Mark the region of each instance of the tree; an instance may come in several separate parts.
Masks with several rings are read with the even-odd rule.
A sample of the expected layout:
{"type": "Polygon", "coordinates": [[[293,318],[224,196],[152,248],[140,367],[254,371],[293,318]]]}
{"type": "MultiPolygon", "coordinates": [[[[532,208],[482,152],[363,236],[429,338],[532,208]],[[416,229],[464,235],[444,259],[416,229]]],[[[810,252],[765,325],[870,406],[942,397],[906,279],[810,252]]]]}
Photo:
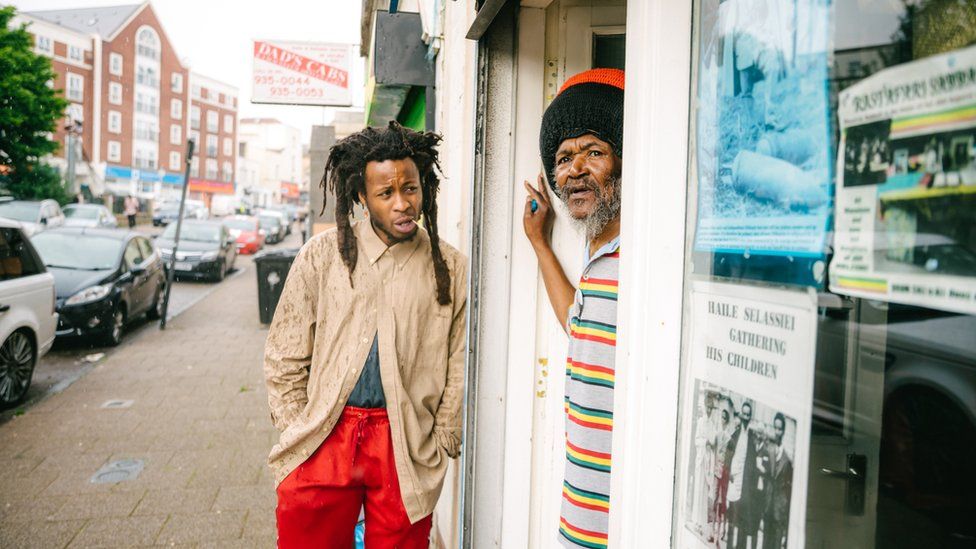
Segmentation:
{"type": "Polygon", "coordinates": [[[56,169],[41,163],[42,158],[57,151],[59,144],[48,137],[63,117],[68,104],[59,91],[47,85],[56,77],[49,59],[32,51],[33,40],[25,25],[9,28],[16,11],[13,7],[1,7],[0,12],[0,98],[0,184],[16,198],[53,198],[65,202],[66,192],[56,169]]]}

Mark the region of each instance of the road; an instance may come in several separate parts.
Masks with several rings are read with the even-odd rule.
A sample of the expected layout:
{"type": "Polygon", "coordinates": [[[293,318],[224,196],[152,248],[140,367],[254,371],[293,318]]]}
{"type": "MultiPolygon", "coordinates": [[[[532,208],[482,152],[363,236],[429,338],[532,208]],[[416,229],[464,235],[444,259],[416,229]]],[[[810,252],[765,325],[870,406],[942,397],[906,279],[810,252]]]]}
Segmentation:
{"type": "MultiPolygon", "coordinates": [[[[139,337],[148,331],[159,329],[159,323],[141,318],[128,325],[123,342],[118,348],[104,347],[98,343],[86,340],[68,341],[56,341],[53,349],[38,362],[26,397],[23,404],[0,413],[0,424],[22,413],[49,396],[64,390],[121,347],[138,343],[139,337]]],[[[219,283],[204,282],[189,280],[176,280],[172,288],[167,318],[171,319],[181,314],[216,290],[219,283]]],[[[225,280],[241,276],[255,276],[253,256],[239,255],[235,262],[235,269],[225,280]]],[[[297,223],[293,228],[293,233],[280,243],[266,246],[264,250],[291,248],[301,246],[301,236],[297,231],[297,223]]],[[[141,225],[137,230],[155,235],[163,230],[141,225]]]]}

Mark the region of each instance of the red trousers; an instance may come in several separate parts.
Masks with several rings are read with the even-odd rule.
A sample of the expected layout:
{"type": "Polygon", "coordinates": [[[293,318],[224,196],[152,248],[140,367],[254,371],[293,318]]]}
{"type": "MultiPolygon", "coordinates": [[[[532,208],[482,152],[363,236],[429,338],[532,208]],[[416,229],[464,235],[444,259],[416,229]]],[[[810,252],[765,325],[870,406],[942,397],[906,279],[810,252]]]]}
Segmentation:
{"type": "Polygon", "coordinates": [[[320,548],[353,549],[355,527],[361,508],[365,507],[365,546],[369,549],[428,549],[431,515],[411,525],[402,502],[394,459],[389,422],[385,409],[369,409],[346,407],[336,425],[325,441],[312,456],[284,479],[277,489],[278,499],[277,513],[278,547],[282,549],[316,549],[320,548]]]}

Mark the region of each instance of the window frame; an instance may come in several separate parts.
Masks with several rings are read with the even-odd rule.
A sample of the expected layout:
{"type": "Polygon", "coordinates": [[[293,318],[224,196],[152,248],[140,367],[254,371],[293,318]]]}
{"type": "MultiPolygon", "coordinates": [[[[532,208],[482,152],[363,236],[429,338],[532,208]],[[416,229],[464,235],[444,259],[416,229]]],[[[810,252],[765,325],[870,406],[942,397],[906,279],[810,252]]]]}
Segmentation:
{"type": "Polygon", "coordinates": [[[115,52],[110,52],[109,57],[109,73],[116,76],[122,76],[124,72],[124,58],[122,54],[115,52]]]}
{"type": "Polygon", "coordinates": [[[110,110],[108,113],[107,125],[107,129],[110,133],[117,134],[121,134],[122,128],[122,115],[120,111],[110,110]]]}

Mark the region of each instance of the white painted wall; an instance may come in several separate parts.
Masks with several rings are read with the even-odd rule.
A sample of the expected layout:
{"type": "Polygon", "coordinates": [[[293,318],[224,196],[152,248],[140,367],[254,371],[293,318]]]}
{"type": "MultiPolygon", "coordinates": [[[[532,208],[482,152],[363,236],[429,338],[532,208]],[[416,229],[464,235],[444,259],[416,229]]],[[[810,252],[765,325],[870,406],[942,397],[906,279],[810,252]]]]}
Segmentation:
{"type": "MultiPolygon", "coordinates": [[[[239,172],[250,170],[256,167],[258,171],[257,184],[263,195],[280,198],[280,182],[285,181],[298,183],[302,182],[302,156],[301,133],[298,129],[280,122],[255,121],[249,122],[244,118],[238,122],[238,142],[245,144],[243,157],[239,156],[238,165],[239,172]]],[[[241,172],[239,181],[246,181],[241,172]]]]}

